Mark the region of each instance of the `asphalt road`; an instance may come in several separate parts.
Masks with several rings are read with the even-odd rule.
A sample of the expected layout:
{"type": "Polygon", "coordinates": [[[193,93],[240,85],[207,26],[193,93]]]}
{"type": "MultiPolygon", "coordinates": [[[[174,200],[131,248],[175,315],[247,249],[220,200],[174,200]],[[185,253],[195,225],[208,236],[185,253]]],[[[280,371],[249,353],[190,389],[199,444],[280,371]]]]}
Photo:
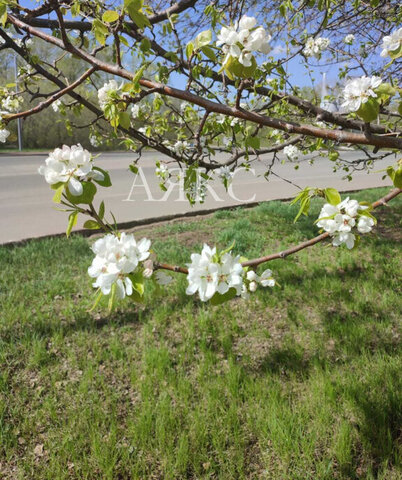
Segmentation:
{"type": "MultiPolygon", "coordinates": [[[[294,196],[298,190],[295,186],[272,174],[268,182],[263,176],[270,157],[262,157],[261,161],[253,163],[254,172],[239,171],[235,176],[233,182],[232,195],[227,193],[219,182],[212,183],[215,194],[209,193],[204,204],[191,207],[186,199],[180,194],[178,186],[174,188],[168,198],[161,200],[164,194],[159,188],[155,172],[155,161],[161,158],[159,154],[147,151],[141,160],[142,176],[135,177],[127,168],[135,156],[129,153],[105,153],[96,159],[96,163],[101,167],[110,171],[113,186],[109,188],[98,188],[97,201],[105,200],[107,213],[110,209],[115,215],[119,223],[152,218],[174,214],[182,214],[192,210],[202,210],[237,205],[245,203],[287,198],[294,196]],[[144,180],[148,186],[148,192],[144,185],[144,180]]],[[[45,161],[46,155],[37,154],[20,156],[1,154],[0,162],[0,243],[4,243],[64,232],[67,224],[67,213],[56,211],[52,200],[53,192],[42,176],[37,173],[38,167],[45,161]]],[[[322,187],[331,186],[341,191],[391,185],[389,179],[382,181],[382,173],[356,172],[351,182],[342,179],[344,172],[332,173],[332,163],[325,159],[316,160],[314,164],[310,166],[306,158],[297,171],[291,163],[275,166],[274,173],[302,187],[309,186],[322,187]]],[[[379,170],[396,161],[391,159],[377,163],[375,170],[379,170]]],[[[343,152],[343,157],[351,159],[357,156],[356,152],[343,152]]],[[[76,229],[81,229],[84,219],[80,217],[76,229]]]]}

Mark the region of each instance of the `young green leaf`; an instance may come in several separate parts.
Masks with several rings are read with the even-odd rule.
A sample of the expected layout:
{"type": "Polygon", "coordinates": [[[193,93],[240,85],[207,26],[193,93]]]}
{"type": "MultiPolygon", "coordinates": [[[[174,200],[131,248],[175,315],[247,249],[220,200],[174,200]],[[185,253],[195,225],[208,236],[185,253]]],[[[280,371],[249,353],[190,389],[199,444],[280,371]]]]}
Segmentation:
{"type": "Polygon", "coordinates": [[[325,197],[328,203],[329,203],[332,205],[337,205],[341,202],[341,198],[339,193],[336,189],[332,188],[326,188],[324,191],[325,197]]]}
{"type": "Polygon", "coordinates": [[[76,225],[79,211],[73,211],[69,216],[68,224],[66,232],[67,239],[69,237],[73,227],[76,225]]]}
{"type": "Polygon", "coordinates": [[[53,202],[56,203],[60,203],[61,201],[62,196],[65,186],[65,185],[63,182],[62,184],[58,186],[53,197],[53,202]]]}
{"type": "Polygon", "coordinates": [[[102,14],[102,18],[103,22],[108,23],[112,23],[118,20],[119,19],[119,15],[118,12],[110,10],[107,11],[102,14]]]}

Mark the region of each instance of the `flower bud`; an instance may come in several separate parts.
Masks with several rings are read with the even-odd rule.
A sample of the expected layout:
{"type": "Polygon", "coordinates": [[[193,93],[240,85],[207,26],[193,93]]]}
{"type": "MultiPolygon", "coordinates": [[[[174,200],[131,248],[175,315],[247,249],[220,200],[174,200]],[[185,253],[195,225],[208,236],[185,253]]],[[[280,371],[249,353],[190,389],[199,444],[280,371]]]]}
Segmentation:
{"type": "Polygon", "coordinates": [[[249,270],[247,273],[246,277],[250,282],[258,280],[257,279],[257,275],[255,271],[253,270],[249,270]]]}
{"type": "Polygon", "coordinates": [[[249,285],[249,289],[251,292],[255,292],[257,288],[257,283],[254,281],[252,281],[249,285]]]}

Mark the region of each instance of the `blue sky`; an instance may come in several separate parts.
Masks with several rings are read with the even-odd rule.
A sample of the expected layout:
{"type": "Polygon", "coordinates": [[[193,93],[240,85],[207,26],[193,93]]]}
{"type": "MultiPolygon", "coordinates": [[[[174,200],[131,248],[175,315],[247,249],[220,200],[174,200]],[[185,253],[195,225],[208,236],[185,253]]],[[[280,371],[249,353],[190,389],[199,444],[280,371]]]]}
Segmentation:
{"type": "MultiPolygon", "coordinates": [[[[306,86],[312,86],[311,80],[304,66],[303,66],[301,57],[297,55],[297,57],[288,62],[287,69],[290,81],[293,84],[301,87],[306,86]]],[[[316,85],[321,84],[322,74],[324,71],[327,75],[327,83],[331,85],[335,84],[338,74],[338,66],[334,65],[329,66],[315,66],[311,68],[316,85]]],[[[179,88],[185,88],[186,83],[186,79],[184,76],[177,74],[172,75],[169,83],[179,88]]],[[[273,55],[274,59],[279,59],[284,55],[277,51],[285,47],[279,43],[272,45],[273,50],[270,55],[273,55]]],[[[38,2],[34,0],[21,0],[20,4],[29,8],[33,8],[38,6],[38,2]]],[[[252,15],[252,12],[248,12],[248,15],[252,15]]],[[[71,18],[69,15],[65,18],[71,18]]],[[[259,61],[263,61],[262,57],[259,61]]]]}

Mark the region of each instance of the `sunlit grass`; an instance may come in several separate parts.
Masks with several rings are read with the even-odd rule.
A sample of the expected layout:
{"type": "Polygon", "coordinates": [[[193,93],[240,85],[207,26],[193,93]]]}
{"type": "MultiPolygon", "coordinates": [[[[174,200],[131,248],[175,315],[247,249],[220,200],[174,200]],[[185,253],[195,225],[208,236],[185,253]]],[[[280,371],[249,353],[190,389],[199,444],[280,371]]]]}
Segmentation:
{"type": "MultiPolygon", "coordinates": [[[[402,202],[398,197],[386,208],[378,210],[379,229],[364,237],[359,249],[352,252],[320,245],[283,260],[269,263],[281,287],[258,291],[249,303],[237,299],[219,308],[206,305],[185,295],[186,278],[180,276],[173,286],[156,293],[151,286],[141,307],[125,301],[110,317],[104,308],[89,314],[94,296],[86,270],[91,261],[90,240],[79,237],[28,242],[24,247],[0,247],[0,479],[211,479],[400,479],[401,462],[400,440],[402,393],[400,342],[400,213],[402,202]]],[[[317,234],[313,224],[321,203],[314,203],[311,216],[293,225],[295,209],[282,202],[269,202],[252,209],[223,210],[205,218],[143,229],[135,235],[150,237],[158,257],[167,262],[183,264],[204,241],[224,247],[235,241],[235,251],[249,257],[279,250],[317,234]]],[[[362,192],[353,197],[373,201],[386,192],[382,189],[362,192]]]]}

